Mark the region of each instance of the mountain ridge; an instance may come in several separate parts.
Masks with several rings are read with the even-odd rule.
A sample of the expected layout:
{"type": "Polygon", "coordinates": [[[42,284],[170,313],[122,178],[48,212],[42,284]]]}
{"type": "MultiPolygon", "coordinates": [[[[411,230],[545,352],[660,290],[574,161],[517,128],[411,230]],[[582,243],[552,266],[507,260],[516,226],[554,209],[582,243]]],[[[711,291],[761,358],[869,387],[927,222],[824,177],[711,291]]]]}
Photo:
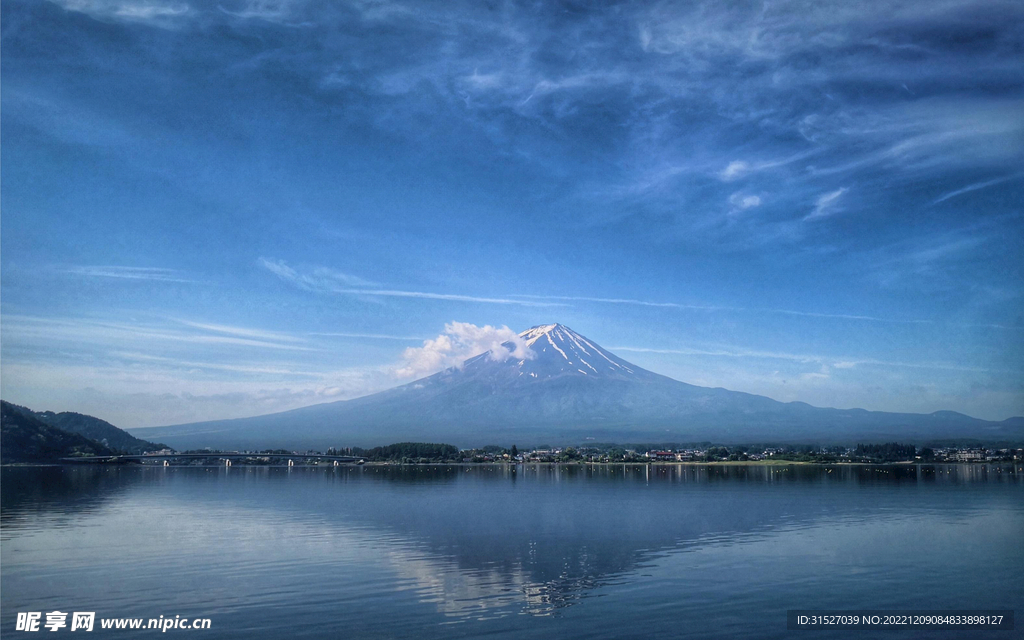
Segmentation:
{"type": "Polygon", "coordinates": [[[49,425],[72,433],[76,433],[118,451],[134,454],[139,454],[149,451],[154,451],[166,448],[165,444],[152,442],[138,438],[100,418],[75,412],[32,411],[25,408],[37,419],[49,425]]]}
{"type": "Polygon", "coordinates": [[[1,400],[2,412],[0,419],[3,429],[3,436],[0,454],[5,462],[33,461],[38,462],[54,461],[59,458],[81,455],[111,455],[121,453],[137,454],[167,448],[162,444],[142,440],[103,420],[90,415],[68,412],[37,411],[1,400]]]}
{"type": "Polygon", "coordinates": [[[3,464],[18,463],[53,463],[64,457],[82,457],[115,454],[114,450],[101,443],[81,435],[50,425],[36,417],[31,410],[0,400],[0,460],[3,464]]]}
{"type": "Polygon", "coordinates": [[[557,323],[532,327],[502,346],[506,352],[486,352],[467,359],[462,365],[368,396],[260,416],[133,430],[141,435],[159,438],[178,448],[201,446],[361,446],[396,440],[449,441],[465,446],[499,441],[575,443],[586,439],[609,441],[715,441],[720,442],[779,441],[841,442],[867,438],[873,441],[966,438],[994,440],[1024,438],[1024,427],[1011,420],[995,423],[948,411],[920,414],[878,412],[861,409],[818,408],[800,401],[785,403],[762,396],[720,388],[699,387],[652,372],[624,360],[563,325],[557,323]]]}

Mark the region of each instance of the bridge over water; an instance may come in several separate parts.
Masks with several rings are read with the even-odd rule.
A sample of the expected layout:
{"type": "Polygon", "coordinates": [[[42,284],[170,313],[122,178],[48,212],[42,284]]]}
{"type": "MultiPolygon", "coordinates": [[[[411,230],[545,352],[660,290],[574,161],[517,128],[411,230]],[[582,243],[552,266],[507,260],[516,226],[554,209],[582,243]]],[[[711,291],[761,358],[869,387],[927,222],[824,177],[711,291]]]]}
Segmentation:
{"type": "Polygon", "coordinates": [[[318,454],[273,453],[209,452],[207,453],[179,453],[100,456],[62,458],[61,462],[76,463],[107,464],[142,463],[148,461],[163,461],[166,467],[173,460],[225,460],[225,466],[231,466],[231,460],[250,459],[267,459],[288,460],[288,466],[293,466],[297,460],[301,461],[312,460],[332,462],[336,465],[352,463],[365,463],[365,458],[354,456],[349,456],[318,454]]]}

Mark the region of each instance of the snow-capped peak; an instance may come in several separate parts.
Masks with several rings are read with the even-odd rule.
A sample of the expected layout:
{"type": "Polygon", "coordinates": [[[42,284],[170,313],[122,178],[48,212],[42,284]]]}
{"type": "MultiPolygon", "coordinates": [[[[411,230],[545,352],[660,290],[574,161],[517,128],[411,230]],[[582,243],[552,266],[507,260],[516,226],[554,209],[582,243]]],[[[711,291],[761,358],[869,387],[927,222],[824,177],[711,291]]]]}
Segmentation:
{"type": "Polygon", "coordinates": [[[533,327],[520,333],[515,340],[506,341],[502,346],[509,352],[503,357],[497,358],[487,352],[469,359],[459,368],[448,370],[439,375],[443,378],[460,371],[465,375],[473,377],[482,376],[496,380],[509,378],[530,384],[568,377],[588,380],[603,379],[649,379],[657,376],[613,355],[592,341],[561,324],[553,323],[533,327]]]}
{"type": "Polygon", "coordinates": [[[575,374],[597,376],[635,373],[628,363],[607,352],[586,338],[562,324],[552,323],[533,327],[519,334],[531,350],[543,359],[543,354],[549,354],[553,361],[562,363],[559,367],[575,374]]]}
{"type": "Polygon", "coordinates": [[[522,332],[518,335],[522,338],[527,341],[528,346],[543,336],[558,328],[565,328],[561,325],[556,323],[555,324],[539,325],[522,332]]]}

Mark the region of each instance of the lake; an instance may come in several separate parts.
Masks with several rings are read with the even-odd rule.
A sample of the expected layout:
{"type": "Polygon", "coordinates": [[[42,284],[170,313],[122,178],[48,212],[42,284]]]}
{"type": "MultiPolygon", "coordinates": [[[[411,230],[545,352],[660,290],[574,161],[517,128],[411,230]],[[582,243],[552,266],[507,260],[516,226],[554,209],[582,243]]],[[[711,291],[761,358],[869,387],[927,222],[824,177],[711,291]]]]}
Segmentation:
{"type": "MultiPolygon", "coordinates": [[[[835,637],[835,633],[785,631],[787,609],[1014,609],[1024,601],[1024,468],[1019,465],[857,466],[607,466],[542,465],[170,468],[117,466],[11,467],[2,469],[0,580],[3,597],[0,631],[13,636],[18,611],[95,611],[98,618],[209,617],[211,630],[170,630],[170,635],[211,637],[494,638],[728,637],[732,638],[835,637]]],[[[965,631],[858,632],[855,638],[965,637],[965,631]]],[[[156,630],[98,630],[95,636],[152,637],[156,630]]],[[[1018,630],[974,632],[981,638],[1022,637],[1018,630]]]]}

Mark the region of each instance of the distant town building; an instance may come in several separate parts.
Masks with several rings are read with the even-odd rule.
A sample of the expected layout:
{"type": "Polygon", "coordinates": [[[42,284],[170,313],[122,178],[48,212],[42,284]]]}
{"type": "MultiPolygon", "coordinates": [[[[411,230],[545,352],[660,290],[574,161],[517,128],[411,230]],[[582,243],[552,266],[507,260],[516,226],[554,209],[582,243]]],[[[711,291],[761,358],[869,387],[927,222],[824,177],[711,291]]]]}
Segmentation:
{"type": "Polygon", "coordinates": [[[669,451],[650,451],[645,454],[649,459],[666,461],[667,460],[675,461],[677,458],[676,453],[669,451]]]}
{"type": "Polygon", "coordinates": [[[985,459],[985,452],[982,450],[961,450],[954,453],[951,457],[952,460],[961,462],[978,461],[985,459]]]}

